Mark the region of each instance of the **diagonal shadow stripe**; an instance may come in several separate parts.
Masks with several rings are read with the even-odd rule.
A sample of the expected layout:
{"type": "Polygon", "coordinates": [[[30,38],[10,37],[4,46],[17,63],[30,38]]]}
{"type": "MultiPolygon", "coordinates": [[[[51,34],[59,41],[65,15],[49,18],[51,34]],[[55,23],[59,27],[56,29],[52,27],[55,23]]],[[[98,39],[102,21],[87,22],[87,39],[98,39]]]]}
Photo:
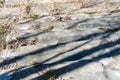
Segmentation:
{"type": "Polygon", "coordinates": [[[108,34],[108,32],[100,32],[98,33],[90,34],[85,37],[80,38],[76,40],[63,43],[60,43],[55,45],[51,45],[47,47],[45,47],[41,49],[39,49],[30,53],[27,53],[23,55],[18,56],[14,58],[8,60],[4,60],[4,61],[0,63],[0,67],[7,65],[8,65],[14,62],[22,59],[26,57],[27,56],[33,55],[40,54],[43,52],[47,51],[48,50],[54,49],[58,47],[62,46],[71,42],[80,41],[86,39],[84,40],[88,39],[87,40],[92,38],[94,37],[90,37],[93,35],[98,36],[105,34],[108,34]]]}
{"type": "Polygon", "coordinates": [[[103,49],[109,48],[114,46],[120,43],[120,39],[117,40],[113,42],[109,42],[96,47],[91,48],[93,49],[84,50],[73,55],[67,57],[63,59],[58,61],[51,64],[49,65],[54,65],[62,63],[68,61],[73,61],[78,60],[86,56],[88,56],[94,53],[103,49]]]}

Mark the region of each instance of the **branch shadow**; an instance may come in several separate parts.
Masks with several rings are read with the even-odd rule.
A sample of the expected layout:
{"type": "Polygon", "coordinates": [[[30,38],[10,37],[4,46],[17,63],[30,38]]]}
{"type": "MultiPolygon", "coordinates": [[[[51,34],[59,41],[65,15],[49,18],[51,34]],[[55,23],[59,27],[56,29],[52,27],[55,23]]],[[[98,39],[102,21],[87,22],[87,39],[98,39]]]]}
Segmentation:
{"type": "MultiPolygon", "coordinates": [[[[48,67],[51,67],[65,62],[76,61],[78,61],[71,64],[55,70],[56,75],[57,77],[61,75],[72,71],[86,65],[96,61],[98,61],[104,58],[106,58],[119,55],[120,54],[119,49],[120,51],[120,48],[115,48],[117,49],[112,50],[109,52],[104,53],[90,59],[83,60],[81,59],[87,56],[91,56],[89,55],[95,54],[95,52],[101,51],[101,50],[113,47],[117,45],[118,44],[120,44],[120,39],[115,40],[117,41],[112,42],[108,42],[92,48],[91,49],[83,50],[77,53],[74,53],[74,55],[71,55],[60,60],[50,63],[46,64],[46,62],[47,62],[54,59],[54,58],[59,57],[59,56],[71,51],[72,51],[86,44],[87,44],[93,40],[93,37],[92,36],[96,37],[101,36],[101,38],[105,38],[110,36],[111,34],[115,33],[116,30],[120,28],[119,27],[117,28],[109,31],[103,32],[99,32],[87,35],[83,37],[81,37],[73,41],[69,41],[64,43],[60,43],[55,45],[51,45],[47,47],[42,48],[32,52],[24,54],[25,55],[16,56],[16,57],[11,59],[5,60],[2,62],[0,62],[0,67],[2,67],[10,64],[16,61],[22,60],[22,59],[27,57],[28,56],[39,54],[41,54],[46,51],[55,49],[59,47],[61,47],[72,42],[80,41],[85,40],[89,40],[84,43],[73,48],[63,52],[57,54],[49,58],[44,61],[39,63],[39,65],[26,67],[26,66],[19,68],[18,72],[13,70],[0,75],[1,76],[6,74],[10,74],[12,72],[16,72],[13,75],[13,76],[12,80],[21,79],[26,78],[26,77],[31,75],[35,73],[37,73],[48,67]]],[[[31,80],[42,80],[44,75],[39,75],[39,76],[31,80]]],[[[69,27],[69,29],[73,27],[74,25],[75,27],[78,23],[82,23],[81,22],[80,20],[79,22],[75,23],[73,26],[69,27]]],[[[33,36],[29,36],[24,39],[34,36],[37,36],[35,35],[31,35],[33,36]]],[[[88,21],[88,19],[83,20],[85,21],[81,21],[83,22],[88,21]]]]}
{"type": "Polygon", "coordinates": [[[47,47],[43,47],[43,48],[37,50],[30,53],[27,53],[23,55],[17,56],[14,58],[12,58],[8,60],[4,60],[4,61],[0,63],[0,67],[7,65],[9,65],[9,64],[22,59],[26,57],[31,55],[42,54],[42,52],[49,50],[56,49],[54,48],[60,47],[66,44],[68,44],[72,42],[80,41],[84,40],[88,40],[94,38],[92,37],[94,34],[95,37],[106,34],[112,34],[108,32],[100,32],[98,33],[90,34],[84,37],[81,37],[73,41],[69,41],[64,43],[60,43],[55,45],[51,45],[47,47]]]}
{"type": "MultiPolygon", "coordinates": [[[[88,55],[94,54],[94,52],[104,49],[104,48],[113,47],[119,43],[120,41],[120,39],[119,39],[114,42],[110,43],[106,43],[106,44],[95,47],[86,51],[82,51],[78,53],[76,53],[76,54],[65,58],[59,61],[57,61],[53,63],[47,64],[41,63],[38,65],[25,69],[19,71],[14,74],[14,79],[11,80],[17,79],[15,78],[17,77],[18,79],[22,79],[26,77],[31,75],[32,74],[42,71],[42,69],[46,69],[47,67],[51,67],[62,63],[68,61],[77,61],[71,64],[55,70],[56,77],[58,77],[63,74],[67,73],[79,68],[84,66],[93,62],[98,61],[102,59],[110,57],[119,55],[120,54],[119,49],[120,51],[120,48],[116,48],[112,50],[109,52],[107,52],[103,54],[97,55],[99,56],[94,57],[91,59],[84,59],[82,60],[80,59],[86,56],[90,56],[88,55]],[[18,75],[20,75],[20,78],[18,78],[18,75]],[[21,74],[23,74],[25,75],[21,76],[21,74]],[[28,72],[28,71],[32,71],[33,72],[28,72]],[[25,74],[23,73],[27,73],[25,74]]],[[[37,80],[41,79],[42,80],[44,75],[41,75],[37,77],[32,80],[37,80]]]]}

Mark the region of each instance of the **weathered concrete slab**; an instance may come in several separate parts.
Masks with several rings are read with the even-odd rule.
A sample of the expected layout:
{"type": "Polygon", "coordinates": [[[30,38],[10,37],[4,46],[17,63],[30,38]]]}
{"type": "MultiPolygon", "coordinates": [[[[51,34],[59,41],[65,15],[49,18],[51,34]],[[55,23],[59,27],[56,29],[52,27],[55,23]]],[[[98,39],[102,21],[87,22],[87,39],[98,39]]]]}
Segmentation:
{"type": "MultiPolygon", "coordinates": [[[[102,2],[105,0],[100,0],[98,1],[92,0],[94,4],[97,3],[101,3],[93,7],[80,9],[80,3],[79,5],[71,0],[54,0],[57,4],[57,9],[60,10],[58,15],[53,15],[51,12],[53,7],[52,0],[29,0],[34,2],[37,5],[33,5],[33,12],[38,15],[38,18],[20,19],[16,24],[12,25],[11,32],[7,35],[6,40],[7,45],[5,50],[0,51],[0,80],[45,80],[45,72],[52,70],[57,80],[120,80],[120,61],[119,63],[120,55],[119,57],[120,51],[120,18],[119,3],[116,3],[116,0],[113,2],[108,2],[110,1],[102,2]]],[[[12,8],[6,7],[8,8],[0,8],[0,16],[5,16],[10,14],[18,16],[20,12],[19,8],[12,8]]],[[[6,3],[15,4],[21,3],[21,1],[19,0],[14,1],[6,0],[6,3]]],[[[84,0],[85,4],[89,5],[89,2],[85,2],[84,0]]]]}

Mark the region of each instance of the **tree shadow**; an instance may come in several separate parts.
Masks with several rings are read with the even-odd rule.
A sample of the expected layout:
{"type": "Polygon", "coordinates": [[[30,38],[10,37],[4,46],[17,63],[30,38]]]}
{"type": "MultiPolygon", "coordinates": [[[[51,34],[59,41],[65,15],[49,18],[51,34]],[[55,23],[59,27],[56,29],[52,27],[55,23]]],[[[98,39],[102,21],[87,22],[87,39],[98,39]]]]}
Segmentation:
{"type": "MultiPolygon", "coordinates": [[[[8,73],[10,77],[10,75],[14,75],[13,76],[12,80],[21,79],[26,78],[26,77],[31,75],[35,73],[37,73],[49,67],[55,66],[59,64],[61,64],[65,62],[69,62],[74,61],[76,62],[70,64],[70,65],[65,66],[55,70],[56,75],[57,77],[61,75],[72,71],[84,66],[93,62],[101,60],[101,59],[110,57],[119,55],[120,54],[119,49],[120,51],[120,48],[116,48],[108,52],[103,53],[98,55],[98,56],[90,58],[91,59],[83,59],[84,57],[89,56],[93,54],[97,54],[95,53],[105,49],[113,47],[119,44],[120,44],[120,39],[118,39],[112,42],[106,42],[102,44],[89,49],[80,51],[64,58],[51,63],[45,63],[51,60],[53,60],[57,57],[60,57],[58,56],[68,53],[66,52],[70,52],[77,49],[78,48],[79,48],[84,45],[90,43],[94,38],[95,37],[100,37],[101,39],[104,38],[108,38],[111,34],[115,33],[118,28],[119,30],[119,27],[105,32],[99,32],[87,35],[83,37],[79,37],[76,39],[75,40],[66,42],[53,45],[48,45],[50,46],[44,47],[42,48],[29,53],[24,54],[24,55],[17,56],[14,58],[10,58],[12,59],[5,60],[2,62],[0,62],[0,67],[3,67],[12,63],[15,62],[19,61],[27,57],[28,56],[39,54],[43,54],[43,52],[51,50],[62,47],[63,46],[70,43],[79,41],[88,40],[82,44],[77,46],[73,48],[59,53],[54,55],[55,56],[50,57],[47,59],[41,62],[37,65],[33,66],[26,66],[20,67],[17,71],[13,70],[7,72],[0,75],[0,76],[4,75],[8,75],[8,73]],[[15,72],[14,74],[10,74],[13,72],[15,72]]],[[[44,73],[43,75],[39,75],[39,76],[31,80],[43,80],[41,79],[45,80],[43,79],[44,73]]],[[[69,28],[69,29],[78,24],[82,22],[80,21],[76,23],[70,27],[69,28]]],[[[31,36],[26,37],[25,39],[26,39],[33,36],[33,37],[37,35],[31,35],[31,36]]],[[[85,21],[81,21],[84,22],[89,20],[87,19],[83,20],[85,21]]],[[[38,35],[40,34],[36,34],[38,35]]]]}
{"type": "MultiPolygon", "coordinates": [[[[23,55],[17,56],[15,58],[7,59],[9,60],[4,60],[4,61],[0,63],[0,67],[11,64],[12,63],[16,61],[22,60],[24,58],[28,56],[39,54],[43,54],[41,53],[48,50],[57,49],[55,48],[60,47],[64,45],[68,44],[72,42],[80,41],[84,40],[89,40],[93,38],[93,34],[95,37],[99,36],[103,35],[101,36],[108,34],[106,35],[110,34],[109,35],[113,33],[114,32],[110,33],[112,32],[100,32],[98,33],[90,34],[84,37],[81,37],[73,41],[63,42],[65,43],[60,43],[55,45],[51,45],[47,47],[44,47],[35,51],[28,53],[27,53],[23,55]]],[[[90,41],[88,41],[88,42],[89,42],[90,41]]],[[[86,41],[86,43],[87,43],[87,42],[86,41]]],[[[80,47],[80,46],[79,45],[79,47],[80,47]]]]}
{"type": "MultiPolygon", "coordinates": [[[[51,67],[56,65],[61,64],[65,62],[72,61],[77,61],[73,63],[71,63],[71,64],[55,70],[55,74],[57,78],[59,76],[61,75],[72,71],[84,66],[93,62],[98,61],[102,59],[107,58],[114,56],[116,56],[120,54],[119,49],[120,51],[120,48],[116,48],[108,52],[106,52],[90,59],[82,59],[83,57],[88,56],[92,54],[94,54],[94,52],[96,52],[105,48],[113,47],[119,43],[120,43],[120,39],[116,40],[116,41],[111,43],[107,43],[103,45],[98,46],[88,50],[79,52],[77,53],[74,54],[76,55],[69,56],[59,61],[57,61],[53,63],[47,64],[41,63],[38,65],[25,69],[20,70],[15,73],[14,75],[15,77],[12,80],[17,79],[15,78],[17,77],[19,80],[20,79],[22,79],[35,73],[42,71],[42,69],[46,69],[47,67],[51,67]],[[16,76],[21,75],[19,76],[21,77],[19,79],[18,77],[16,76]],[[24,75],[22,77],[21,73],[22,74],[24,75]],[[25,73],[27,74],[24,74],[25,73]]],[[[37,80],[41,79],[42,80],[42,79],[44,75],[41,75],[37,77],[32,80],[37,80]]]]}

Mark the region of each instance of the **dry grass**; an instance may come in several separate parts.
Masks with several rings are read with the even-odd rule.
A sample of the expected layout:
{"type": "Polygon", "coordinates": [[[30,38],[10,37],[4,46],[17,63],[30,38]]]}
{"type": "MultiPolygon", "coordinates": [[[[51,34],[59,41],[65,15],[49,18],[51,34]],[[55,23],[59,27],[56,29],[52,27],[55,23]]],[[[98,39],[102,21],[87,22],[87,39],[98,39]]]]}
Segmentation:
{"type": "Polygon", "coordinates": [[[10,16],[4,19],[1,19],[0,22],[0,51],[4,49],[15,49],[21,46],[33,45],[36,44],[36,40],[29,40],[29,41],[24,39],[20,39],[14,40],[10,42],[6,42],[6,37],[11,31],[12,26],[14,26],[18,20],[18,17],[12,16],[10,16]]]}
{"type": "Polygon", "coordinates": [[[60,12],[57,6],[58,2],[57,4],[55,1],[53,1],[50,12],[51,12],[52,15],[56,15],[60,13],[60,12]]]}
{"type": "Polygon", "coordinates": [[[20,10],[21,12],[20,17],[23,18],[28,18],[30,16],[31,12],[31,6],[29,1],[31,0],[24,0],[22,1],[23,3],[20,10]]]}
{"type": "Polygon", "coordinates": [[[4,6],[5,0],[0,0],[0,7],[3,7],[4,6]]]}
{"type": "Polygon", "coordinates": [[[6,27],[2,24],[0,24],[0,52],[1,50],[6,48],[6,42],[5,41],[8,30],[8,28],[4,28],[6,27]]]}
{"type": "Polygon", "coordinates": [[[16,22],[18,20],[14,17],[7,17],[6,19],[2,20],[0,20],[0,50],[5,49],[6,49],[7,45],[6,40],[7,33],[8,35],[11,31],[11,26],[13,26],[16,22]]]}
{"type": "Polygon", "coordinates": [[[60,4],[73,3],[75,4],[78,9],[85,8],[89,8],[95,5],[94,3],[93,5],[93,1],[89,0],[83,0],[85,1],[81,0],[76,0],[72,2],[66,2],[62,3],[54,1],[52,3],[51,10],[50,10],[52,15],[57,15],[62,13],[62,14],[66,14],[68,13],[63,13],[59,10],[58,4],[59,5],[60,4]]]}
{"type": "Polygon", "coordinates": [[[9,4],[5,4],[4,7],[20,7],[22,5],[20,4],[12,4],[14,5],[9,4]]]}
{"type": "Polygon", "coordinates": [[[115,6],[119,4],[120,3],[114,2],[108,2],[106,3],[110,6],[115,6]]]}
{"type": "Polygon", "coordinates": [[[3,25],[1,23],[0,25],[0,35],[4,33],[5,29],[3,25]]]}
{"type": "Polygon", "coordinates": [[[98,28],[99,30],[107,32],[116,32],[120,31],[120,29],[116,28],[117,29],[105,28],[98,28]]]}
{"type": "MultiPolygon", "coordinates": [[[[93,0],[75,0],[76,4],[77,7],[80,8],[89,8],[95,5],[96,5],[93,0]]],[[[96,2],[97,2],[97,1],[96,0],[96,2]]]]}
{"type": "Polygon", "coordinates": [[[86,14],[98,14],[103,12],[93,11],[89,11],[87,12],[83,12],[86,14]]]}
{"type": "Polygon", "coordinates": [[[39,16],[35,14],[31,14],[27,17],[25,18],[33,18],[34,19],[38,17],[39,16]]]}
{"type": "Polygon", "coordinates": [[[50,26],[52,25],[48,26],[39,30],[42,32],[48,32],[54,29],[54,26],[50,26]]]}
{"type": "MultiPolygon", "coordinates": [[[[30,45],[35,45],[37,41],[35,40],[22,39],[15,39],[17,40],[13,40],[7,44],[7,48],[10,49],[16,49],[16,48],[30,45]]],[[[33,62],[32,64],[32,62],[29,64],[33,65],[37,64],[33,62]]]]}
{"type": "Polygon", "coordinates": [[[32,3],[30,3],[30,0],[23,0],[23,3],[20,9],[21,12],[20,17],[21,18],[37,18],[39,16],[35,14],[34,14],[32,10],[32,3]]]}
{"type": "Polygon", "coordinates": [[[120,12],[120,9],[114,9],[116,10],[111,10],[110,13],[116,13],[120,12]]]}

